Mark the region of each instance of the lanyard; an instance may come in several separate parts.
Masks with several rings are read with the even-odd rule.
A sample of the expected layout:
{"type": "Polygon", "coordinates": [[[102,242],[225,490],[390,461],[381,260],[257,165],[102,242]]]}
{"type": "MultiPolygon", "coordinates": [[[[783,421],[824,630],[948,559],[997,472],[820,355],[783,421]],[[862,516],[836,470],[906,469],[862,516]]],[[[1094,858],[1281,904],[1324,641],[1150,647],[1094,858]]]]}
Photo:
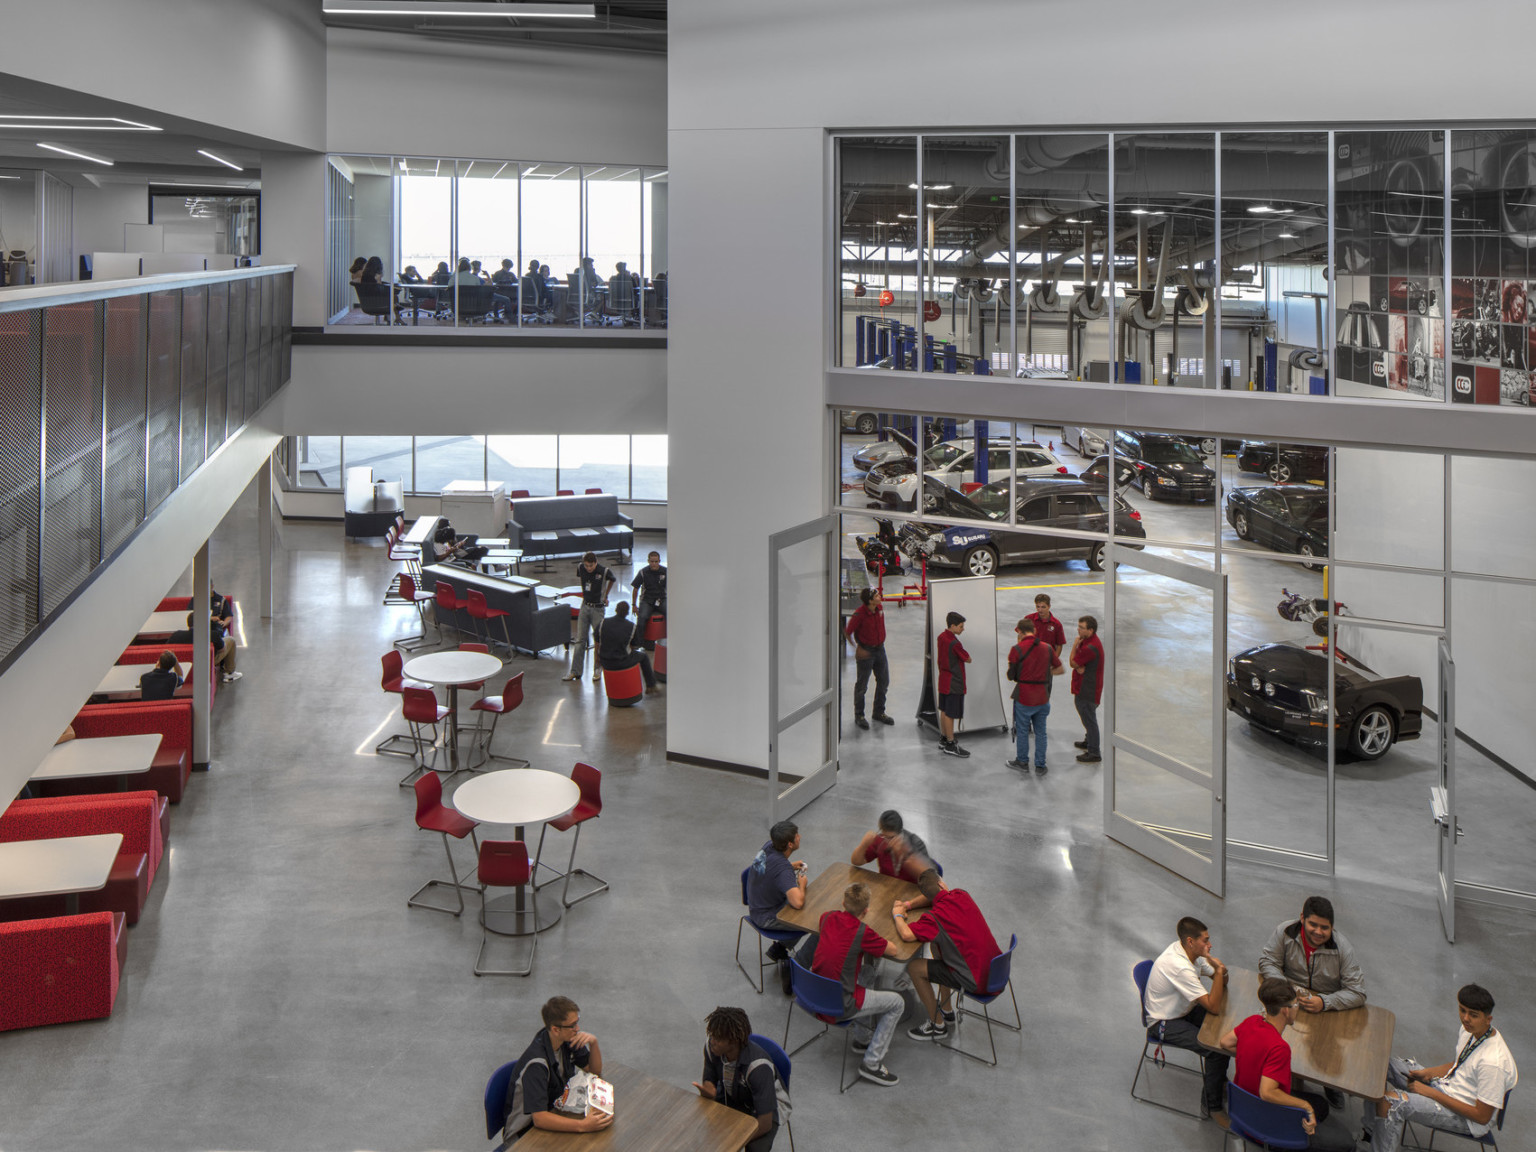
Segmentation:
{"type": "Polygon", "coordinates": [[[1455,1076],[1459,1068],[1478,1047],[1493,1033],[1494,1029],[1490,1026],[1481,1037],[1469,1040],[1450,1069],[1440,1080],[1450,1080],[1455,1076]]]}

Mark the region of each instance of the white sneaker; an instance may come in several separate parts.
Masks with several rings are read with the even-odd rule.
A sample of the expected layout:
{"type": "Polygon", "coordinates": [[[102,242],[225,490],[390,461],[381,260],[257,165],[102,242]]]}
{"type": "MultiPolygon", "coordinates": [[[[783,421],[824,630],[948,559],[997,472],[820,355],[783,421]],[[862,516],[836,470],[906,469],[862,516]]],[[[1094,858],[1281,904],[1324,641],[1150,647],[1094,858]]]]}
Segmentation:
{"type": "Polygon", "coordinates": [[[596,671],[591,675],[592,682],[596,683],[600,681],[601,677],[601,671],[596,671]]]}
{"type": "Polygon", "coordinates": [[[222,675],[222,682],[227,683],[233,682],[243,677],[243,673],[238,671],[230,673],[222,675]]]}
{"type": "Polygon", "coordinates": [[[576,681],[580,679],[579,673],[571,673],[562,677],[562,682],[569,682],[576,681]]]}

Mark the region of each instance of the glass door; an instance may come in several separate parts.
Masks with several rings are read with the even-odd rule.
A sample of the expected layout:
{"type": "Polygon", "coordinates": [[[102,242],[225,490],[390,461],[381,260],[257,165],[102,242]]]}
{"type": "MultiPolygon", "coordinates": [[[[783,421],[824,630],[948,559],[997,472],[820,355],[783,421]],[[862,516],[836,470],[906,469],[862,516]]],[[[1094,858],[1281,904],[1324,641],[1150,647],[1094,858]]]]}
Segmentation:
{"type": "Polygon", "coordinates": [[[835,782],[837,766],[837,676],[836,671],[838,616],[838,517],[827,516],[769,536],[769,549],[768,818],[770,825],[797,812],[835,782]]]}
{"type": "Polygon", "coordinates": [[[1455,752],[1456,746],[1454,665],[1447,640],[1441,636],[1438,646],[1438,714],[1440,718],[1437,762],[1438,783],[1431,788],[1431,811],[1437,830],[1437,897],[1444,933],[1448,942],[1454,942],[1454,910],[1455,888],[1454,853],[1461,831],[1458,824],[1455,796],[1455,752]]]}
{"type": "Polygon", "coordinates": [[[1218,896],[1223,895],[1226,845],[1224,665],[1226,576],[1146,549],[1137,551],[1111,542],[1108,548],[1107,614],[1111,622],[1108,662],[1111,674],[1106,690],[1106,750],[1105,834],[1218,896]]]}

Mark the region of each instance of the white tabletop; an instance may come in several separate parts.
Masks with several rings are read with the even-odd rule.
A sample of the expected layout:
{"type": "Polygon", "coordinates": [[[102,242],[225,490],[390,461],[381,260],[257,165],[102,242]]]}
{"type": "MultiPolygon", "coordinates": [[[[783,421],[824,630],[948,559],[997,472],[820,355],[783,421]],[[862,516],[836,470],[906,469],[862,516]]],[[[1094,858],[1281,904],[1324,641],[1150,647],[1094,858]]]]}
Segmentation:
{"type": "Polygon", "coordinates": [[[414,521],[401,538],[401,543],[412,544],[423,544],[428,541],[440,522],[441,516],[423,516],[414,521]]]}
{"type": "Polygon", "coordinates": [[[167,634],[187,628],[188,611],[157,611],[151,614],[140,630],[140,634],[167,634]]]}
{"type": "Polygon", "coordinates": [[[54,747],[31,776],[32,780],[59,779],[87,776],[136,774],[149,771],[163,738],[160,732],[95,738],[79,738],[54,747]]]}
{"type": "Polygon", "coordinates": [[[105,886],[123,840],[121,832],[86,836],[0,843],[0,898],[17,898],[65,894],[99,890],[105,886]]]}
{"type": "Polygon", "coordinates": [[[140,691],[139,679],[142,675],[154,669],[156,665],[152,663],[114,665],[108,670],[95,691],[98,694],[119,694],[140,691]]]}
{"type": "Polygon", "coordinates": [[[521,825],[542,823],[570,811],[580,799],[580,791],[574,781],[559,773],[530,769],[509,769],[481,775],[460,785],[451,798],[452,805],[463,815],[481,823],[521,825]]]}
{"type": "Polygon", "coordinates": [[[503,665],[501,659],[486,653],[455,651],[443,651],[415,657],[403,666],[403,675],[407,678],[435,685],[457,685],[482,681],[500,671],[503,665]]]}

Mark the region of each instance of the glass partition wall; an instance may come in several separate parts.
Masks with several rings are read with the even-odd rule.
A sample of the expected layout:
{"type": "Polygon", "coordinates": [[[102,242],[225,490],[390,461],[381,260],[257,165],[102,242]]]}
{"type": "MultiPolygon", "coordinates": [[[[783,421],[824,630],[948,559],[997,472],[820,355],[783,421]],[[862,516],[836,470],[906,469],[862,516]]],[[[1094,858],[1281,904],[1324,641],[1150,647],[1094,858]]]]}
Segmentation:
{"type": "Polygon", "coordinates": [[[433,158],[337,155],[330,157],[328,198],[331,324],[486,329],[660,329],[667,324],[666,278],[667,170],[625,166],[433,158]]]}

